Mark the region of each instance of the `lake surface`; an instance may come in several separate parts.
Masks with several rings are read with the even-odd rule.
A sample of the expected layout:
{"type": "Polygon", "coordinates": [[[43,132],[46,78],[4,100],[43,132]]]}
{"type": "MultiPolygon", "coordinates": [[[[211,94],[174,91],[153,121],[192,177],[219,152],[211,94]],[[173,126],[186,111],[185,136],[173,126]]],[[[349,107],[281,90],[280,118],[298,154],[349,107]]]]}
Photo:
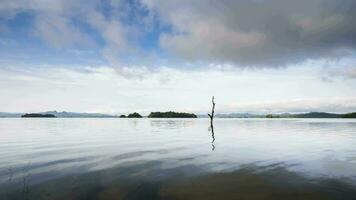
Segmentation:
{"type": "Polygon", "coordinates": [[[356,199],[356,120],[347,119],[216,119],[214,123],[214,136],[211,132],[208,119],[0,119],[0,199],[157,199],[314,199],[356,199]]]}

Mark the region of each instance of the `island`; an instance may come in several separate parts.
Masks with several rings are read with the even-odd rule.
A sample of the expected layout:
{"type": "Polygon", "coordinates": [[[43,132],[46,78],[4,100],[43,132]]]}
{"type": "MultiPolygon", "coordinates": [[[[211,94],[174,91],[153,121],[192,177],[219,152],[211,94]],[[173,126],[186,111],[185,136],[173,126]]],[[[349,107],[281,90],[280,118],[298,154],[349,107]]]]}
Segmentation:
{"type": "Polygon", "coordinates": [[[350,113],[344,114],[343,113],[342,118],[356,118],[356,112],[352,112],[354,113],[350,113]]]}
{"type": "Polygon", "coordinates": [[[271,114],[267,114],[266,117],[267,118],[280,118],[280,116],[271,114]]]}
{"type": "Polygon", "coordinates": [[[23,118],[55,118],[56,116],[52,114],[48,114],[32,113],[27,113],[23,115],[20,116],[23,118]]]}
{"type": "Polygon", "coordinates": [[[170,111],[168,112],[151,112],[148,116],[148,118],[197,118],[197,115],[196,115],[192,113],[176,112],[170,111]]]}
{"type": "Polygon", "coordinates": [[[126,115],[128,116],[124,115],[120,115],[120,118],[142,118],[142,117],[139,113],[135,112],[133,113],[126,115]]]}

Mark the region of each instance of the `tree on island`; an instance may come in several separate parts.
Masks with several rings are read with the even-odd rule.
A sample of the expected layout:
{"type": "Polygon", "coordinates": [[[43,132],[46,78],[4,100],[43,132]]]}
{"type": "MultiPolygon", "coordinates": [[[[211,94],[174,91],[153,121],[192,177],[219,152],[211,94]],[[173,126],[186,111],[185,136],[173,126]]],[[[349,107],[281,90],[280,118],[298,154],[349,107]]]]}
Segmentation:
{"type": "Polygon", "coordinates": [[[142,117],[139,113],[135,112],[133,113],[132,113],[128,115],[127,114],[127,118],[142,118],[142,117]]]}
{"type": "Polygon", "coordinates": [[[56,116],[52,114],[48,114],[34,113],[27,113],[23,115],[20,117],[25,118],[55,118],[56,116]]]}
{"type": "Polygon", "coordinates": [[[356,118],[356,112],[352,112],[354,113],[350,113],[344,114],[343,113],[342,118],[356,118]]]}
{"type": "Polygon", "coordinates": [[[176,112],[170,111],[168,112],[151,112],[148,116],[148,118],[196,118],[198,117],[194,114],[192,113],[176,112]]]}
{"type": "Polygon", "coordinates": [[[264,117],[269,118],[280,118],[280,116],[271,114],[268,114],[264,117]]]}

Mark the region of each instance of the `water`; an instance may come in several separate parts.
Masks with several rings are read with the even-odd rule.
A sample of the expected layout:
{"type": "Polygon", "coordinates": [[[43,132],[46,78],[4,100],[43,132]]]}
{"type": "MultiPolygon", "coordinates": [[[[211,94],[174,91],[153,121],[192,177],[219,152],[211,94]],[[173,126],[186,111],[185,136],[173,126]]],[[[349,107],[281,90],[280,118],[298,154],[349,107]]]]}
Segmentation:
{"type": "Polygon", "coordinates": [[[356,199],[356,120],[332,119],[216,119],[214,123],[214,134],[213,136],[207,119],[27,119],[0,119],[0,199],[156,199],[356,199]]]}

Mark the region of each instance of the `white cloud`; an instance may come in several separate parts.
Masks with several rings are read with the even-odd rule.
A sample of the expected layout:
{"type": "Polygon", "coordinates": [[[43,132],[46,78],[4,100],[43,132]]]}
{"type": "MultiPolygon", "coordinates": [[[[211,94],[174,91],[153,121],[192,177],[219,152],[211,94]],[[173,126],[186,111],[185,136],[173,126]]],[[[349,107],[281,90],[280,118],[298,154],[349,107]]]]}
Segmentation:
{"type": "MultiPolygon", "coordinates": [[[[53,1],[43,0],[32,0],[14,1],[6,0],[0,3],[0,11],[4,11],[0,16],[10,19],[23,12],[31,13],[34,17],[34,25],[32,28],[32,34],[45,42],[55,47],[65,48],[77,45],[89,48],[97,48],[102,49],[103,56],[114,68],[121,68],[123,64],[120,59],[131,54],[137,50],[133,43],[135,35],[137,35],[135,28],[128,25],[124,25],[120,20],[120,15],[125,15],[126,10],[122,8],[119,0],[117,4],[112,3],[109,5],[113,6],[114,11],[110,9],[104,14],[100,6],[102,2],[95,0],[70,0],[72,1],[64,0],[53,1]],[[94,29],[104,42],[102,47],[90,34],[82,28],[87,25],[94,29]]],[[[123,68],[117,71],[125,71],[123,68]]]]}
{"type": "Polygon", "coordinates": [[[237,110],[240,112],[265,113],[279,113],[290,112],[294,113],[309,112],[332,112],[341,113],[352,112],[356,111],[356,97],[352,98],[345,97],[347,98],[318,98],[286,100],[281,101],[257,102],[243,103],[234,105],[234,104],[225,107],[227,113],[232,110],[237,110]]]}
{"type": "Polygon", "coordinates": [[[356,78],[356,59],[352,57],[350,58],[341,59],[334,61],[325,61],[322,68],[321,69],[319,75],[320,78],[326,82],[332,82],[340,80],[342,81],[349,82],[356,78]]]}
{"type": "MultiPolygon", "coordinates": [[[[304,69],[293,68],[282,70],[269,69],[252,71],[248,70],[226,71],[207,70],[201,71],[184,71],[163,67],[155,73],[148,72],[145,79],[128,79],[116,75],[116,70],[106,66],[93,68],[82,66],[85,71],[71,70],[64,66],[55,66],[43,68],[37,68],[26,72],[19,66],[11,70],[0,70],[0,85],[6,85],[6,87],[0,87],[0,110],[12,112],[34,112],[48,110],[62,110],[84,112],[126,113],[136,111],[146,114],[152,111],[168,111],[170,110],[203,113],[210,111],[210,97],[215,94],[217,103],[216,111],[220,113],[231,112],[290,112],[317,111],[346,112],[355,111],[356,99],[354,92],[355,81],[335,81],[331,83],[322,82],[314,73],[320,72],[316,69],[307,76],[304,69]]],[[[134,72],[138,74],[143,72],[134,72]]]]}
{"type": "Polygon", "coordinates": [[[40,15],[35,18],[37,18],[34,29],[33,33],[40,38],[46,42],[56,47],[64,47],[71,46],[77,44],[83,44],[85,45],[93,43],[89,37],[69,22],[70,19],[56,15],[50,15],[40,15]]]}
{"type": "Polygon", "coordinates": [[[335,78],[340,77],[348,79],[355,79],[356,77],[356,66],[355,66],[351,65],[353,66],[348,66],[330,67],[325,67],[322,72],[323,72],[324,78],[328,79],[332,79],[335,78]]]}

